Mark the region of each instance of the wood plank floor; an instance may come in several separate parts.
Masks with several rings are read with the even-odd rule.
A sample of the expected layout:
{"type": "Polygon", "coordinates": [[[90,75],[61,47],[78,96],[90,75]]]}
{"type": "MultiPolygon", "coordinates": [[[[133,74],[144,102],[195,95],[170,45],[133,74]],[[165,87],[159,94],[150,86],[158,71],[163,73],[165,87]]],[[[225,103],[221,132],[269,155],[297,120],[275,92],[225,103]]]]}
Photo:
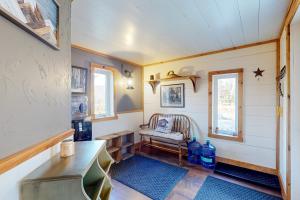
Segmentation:
{"type": "MultiPolygon", "coordinates": [[[[183,166],[189,170],[186,176],[180,181],[177,184],[169,195],[165,200],[193,200],[199,190],[204,182],[207,176],[209,175],[234,183],[250,188],[266,193],[276,196],[281,196],[279,192],[275,191],[262,187],[249,183],[241,181],[220,175],[214,174],[212,170],[208,170],[197,165],[190,164],[185,161],[183,166]]],[[[150,198],[130,188],[115,180],[112,180],[113,188],[111,196],[111,200],[149,200],[150,198]]],[[[165,162],[176,165],[178,161],[177,156],[173,154],[156,150],[157,149],[153,149],[146,148],[139,154],[146,156],[165,162]]]]}

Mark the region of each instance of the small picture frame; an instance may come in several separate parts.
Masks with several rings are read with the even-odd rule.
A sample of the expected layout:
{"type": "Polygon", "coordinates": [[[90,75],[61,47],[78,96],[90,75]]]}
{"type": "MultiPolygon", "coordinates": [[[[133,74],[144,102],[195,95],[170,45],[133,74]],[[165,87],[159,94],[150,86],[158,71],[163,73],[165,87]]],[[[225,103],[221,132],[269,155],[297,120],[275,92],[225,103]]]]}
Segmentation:
{"type": "Polygon", "coordinates": [[[160,101],[161,107],[181,108],[183,108],[185,107],[185,87],[184,83],[180,84],[162,85],[161,84],[160,93],[160,101]]]}
{"type": "Polygon", "coordinates": [[[80,67],[72,66],[72,70],[71,87],[71,92],[74,94],[86,94],[87,84],[87,76],[88,70],[85,68],[80,67]]]}

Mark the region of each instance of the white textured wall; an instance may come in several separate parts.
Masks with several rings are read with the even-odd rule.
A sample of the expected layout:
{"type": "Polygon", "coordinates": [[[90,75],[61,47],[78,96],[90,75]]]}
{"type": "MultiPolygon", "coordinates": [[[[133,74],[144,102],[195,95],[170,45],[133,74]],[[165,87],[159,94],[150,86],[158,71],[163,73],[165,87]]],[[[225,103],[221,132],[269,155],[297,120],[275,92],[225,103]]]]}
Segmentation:
{"type": "Polygon", "coordinates": [[[276,59],[276,43],[264,45],[202,57],[163,64],[144,68],[144,74],[145,81],[149,80],[149,75],[160,73],[161,78],[165,76],[169,70],[173,70],[178,74],[187,72],[200,75],[200,79],[197,93],[193,92],[191,82],[187,81],[165,82],[162,84],[185,83],[186,92],[185,99],[186,104],[185,108],[160,108],[160,86],[157,87],[156,95],[154,95],[149,84],[145,82],[144,87],[144,109],[145,121],[147,121],[151,115],[156,112],[171,113],[181,113],[190,116],[193,122],[192,133],[199,138],[203,142],[207,138],[208,126],[208,71],[238,68],[244,68],[244,105],[243,122],[244,142],[242,143],[217,139],[211,139],[213,144],[217,147],[217,155],[227,158],[241,161],[272,168],[276,168],[276,124],[275,107],[276,83],[275,79],[276,59]],[[253,73],[258,67],[264,70],[264,77],[259,80],[255,79],[253,73]]]}
{"type": "MultiPolygon", "coordinates": [[[[280,98],[280,106],[282,109],[282,114],[280,118],[280,136],[279,140],[280,140],[279,161],[279,171],[285,191],[286,193],[286,177],[287,153],[287,124],[287,119],[286,121],[287,113],[287,92],[286,94],[287,88],[287,76],[285,76],[281,81],[284,96],[280,98]]],[[[282,69],[286,64],[286,33],[284,30],[284,32],[280,39],[280,69],[282,69]]]]}
{"type": "MultiPolygon", "coordinates": [[[[135,132],[139,129],[139,125],[143,124],[143,112],[132,112],[134,113],[130,113],[118,114],[118,118],[119,119],[100,122],[93,122],[93,138],[97,137],[126,130],[134,131],[135,132]]],[[[135,142],[139,141],[139,139],[137,135],[135,137],[135,142]]]]}
{"type": "Polygon", "coordinates": [[[299,142],[300,144],[300,125],[299,121],[300,117],[300,45],[299,47],[300,41],[300,11],[298,11],[294,19],[294,22],[291,27],[291,124],[291,182],[291,200],[300,200],[300,189],[299,191],[300,185],[300,147],[299,142]]]}

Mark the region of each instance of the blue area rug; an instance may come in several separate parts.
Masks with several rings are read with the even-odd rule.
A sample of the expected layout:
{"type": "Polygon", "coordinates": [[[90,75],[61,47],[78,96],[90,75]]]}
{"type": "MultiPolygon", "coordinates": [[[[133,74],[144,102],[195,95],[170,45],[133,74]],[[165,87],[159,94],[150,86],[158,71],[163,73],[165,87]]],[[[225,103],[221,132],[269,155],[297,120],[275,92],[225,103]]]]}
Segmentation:
{"type": "Polygon", "coordinates": [[[251,189],[235,184],[219,179],[209,176],[208,176],[200,190],[198,192],[194,200],[280,200],[282,199],[268,194],[267,194],[251,189]]]}
{"type": "Polygon", "coordinates": [[[228,164],[218,162],[216,165],[214,172],[217,173],[228,176],[246,181],[259,185],[280,191],[280,185],[279,180],[277,176],[264,173],[252,170],[239,167],[230,165],[228,164]]]}
{"type": "Polygon", "coordinates": [[[121,162],[118,164],[114,164],[111,169],[111,174],[112,178],[134,189],[155,200],[164,200],[172,190],[178,182],[185,176],[188,171],[186,169],[168,164],[160,161],[137,155],[136,156],[121,162]]]}

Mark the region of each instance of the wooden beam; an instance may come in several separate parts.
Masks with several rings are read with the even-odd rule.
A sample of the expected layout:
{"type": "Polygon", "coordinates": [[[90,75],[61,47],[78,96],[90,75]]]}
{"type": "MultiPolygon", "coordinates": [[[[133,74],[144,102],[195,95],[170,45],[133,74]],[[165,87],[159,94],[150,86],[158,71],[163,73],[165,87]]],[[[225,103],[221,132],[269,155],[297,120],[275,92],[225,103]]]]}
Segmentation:
{"type": "Polygon", "coordinates": [[[142,66],[138,64],[121,58],[113,56],[97,51],[81,46],[80,45],[72,44],[71,47],[75,49],[78,49],[87,53],[93,54],[99,56],[104,57],[108,59],[111,59],[116,60],[122,63],[126,63],[131,65],[140,67],[142,66]]]}
{"type": "Polygon", "coordinates": [[[55,145],[67,138],[73,135],[75,130],[74,129],[70,129],[57,135],[47,139],[37,144],[25,149],[18,152],[12,155],[0,160],[0,174],[1,174],[17,166],[27,160],[55,145]]]}
{"type": "Polygon", "coordinates": [[[290,200],[291,198],[291,147],[290,149],[291,143],[291,86],[291,82],[290,78],[291,74],[290,70],[291,66],[290,55],[290,51],[291,47],[290,42],[290,23],[287,27],[286,42],[286,65],[287,73],[286,71],[287,81],[287,119],[286,119],[288,123],[287,126],[287,139],[286,143],[287,151],[286,150],[287,155],[286,156],[287,160],[287,164],[286,169],[287,169],[286,173],[286,181],[287,187],[286,194],[287,200],[290,200]]]}
{"type": "Polygon", "coordinates": [[[267,44],[277,42],[278,39],[271,39],[273,40],[269,40],[255,43],[243,45],[241,46],[233,47],[220,50],[213,51],[204,53],[200,53],[188,56],[182,57],[177,58],[163,61],[153,63],[144,65],[142,66],[147,67],[155,65],[164,64],[172,62],[179,61],[196,58],[199,57],[210,55],[217,54],[229,51],[237,50],[252,47],[267,44]]]}
{"type": "Polygon", "coordinates": [[[140,64],[113,56],[97,51],[78,45],[74,44],[72,44],[72,48],[78,49],[85,52],[96,55],[104,57],[110,59],[114,59],[120,61],[118,62],[122,62],[133,65],[134,66],[143,67],[147,67],[155,65],[163,64],[172,62],[195,58],[210,55],[217,54],[229,51],[237,50],[252,47],[267,44],[277,42],[278,39],[274,39],[270,40],[259,42],[243,45],[235,47],[232,47],[224,49],[213,51],[195,54],[193,55],[181,57],[163,61],[147,64],[144,65],[140,64]]]}
{"type": "Polygon", "coordinates": [[[281,31],[280,32],[279,37],[280,39],[282,35],[284,30],[286,29],[291,22],[294,16],[295,15],[300,4],[300,0],[291,0],[291,2],[287,13],[283,23],[281,27],[281,31]]]}
{"type": "Polygon", "coordinates": [[[278,112],[280,108],[280,89],[279,87],[280,79],[278,78],[280,73],[280,61],[281,63],[280,56],[280,48],[281,48],[280,44],[280,40],[277,41],[276,54],[276,169],[279,170],[280,166],[280,155],[279,157],[280,151],[280,112],[278,112]]]}

